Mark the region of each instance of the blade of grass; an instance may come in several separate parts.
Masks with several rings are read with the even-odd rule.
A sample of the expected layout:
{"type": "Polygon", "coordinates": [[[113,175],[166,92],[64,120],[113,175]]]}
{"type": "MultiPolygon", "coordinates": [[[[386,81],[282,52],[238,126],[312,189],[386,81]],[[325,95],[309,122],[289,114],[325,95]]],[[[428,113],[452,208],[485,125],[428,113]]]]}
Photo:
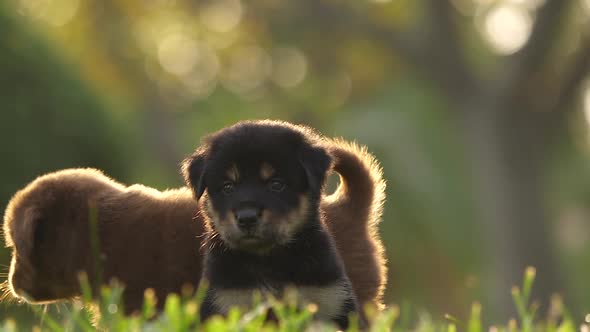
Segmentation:
{"type": "Polygon", "coordinates": [[[468,324],[468,332],[482,332],[481,315],[481,304],[477,302],[473,303],[471,308],[471,312],[468,324]]]}
{"type": "Polygon", "coordinates": [[[43,317],[45,323],[51,331],[56,332],[64,332],[65,330],[56,320],[37,306],[33,306],[31,307],[35,314],[39,316],[39,317],[43,317]]]}
{"type": "Polygon", "coordinates": [[[525,319],[527,315],[526,306],[522,297],[520,290],[517,286],[513,286],[511,293],[520,319],[523,320],[525,319]]]}
{"type": "Polygon", "coordinates": [[[82,298],[85,304],[89,304],[92,300],[92,288],[90,285],[87,273],[83,271],[78,274],[78,279],[81,289],[82,294],[82,298]]]}
{"type": "Polygon", "coordinates": [[[92,200],[88,202],[89,210],[89,220],[90,240],[94,259],[94,263],[96,282],[98,286],[102,285],[102,261],[101,257],[99,236],[98,217],[98,212],[97,205],[96,201],[92,200]]]}
{"type": "Polygon", "coordinates": [[[535,279],[536,273],[536,269],[530,266],[526,268],[523,281],[522,292],[522,299],[525,305],[529,303],[532,287],[533,284],[535,279]]]}

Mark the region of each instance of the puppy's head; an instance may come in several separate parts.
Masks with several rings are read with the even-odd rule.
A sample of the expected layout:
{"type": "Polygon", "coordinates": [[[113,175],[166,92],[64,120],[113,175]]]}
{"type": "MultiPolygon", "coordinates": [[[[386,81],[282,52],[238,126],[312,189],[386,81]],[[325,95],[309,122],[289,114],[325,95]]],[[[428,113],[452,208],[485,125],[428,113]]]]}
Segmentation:
{"type": "Polygon", "coordinates": [[[213,229],[230,248],[260,253],[265,252],[276,246],[288,243],[298,231],[315,216],[321,191],[327,171],[331,164],[331,159],[325,150],[317,144],[318,138],[312,131],[306,128],[276,121],[248,121],[221,130],[207,137],[195,153],[183,162],[182,171],[188,186],[192,188],[198,200],[207,191],[204,202],[210,225],[213,229]]]}

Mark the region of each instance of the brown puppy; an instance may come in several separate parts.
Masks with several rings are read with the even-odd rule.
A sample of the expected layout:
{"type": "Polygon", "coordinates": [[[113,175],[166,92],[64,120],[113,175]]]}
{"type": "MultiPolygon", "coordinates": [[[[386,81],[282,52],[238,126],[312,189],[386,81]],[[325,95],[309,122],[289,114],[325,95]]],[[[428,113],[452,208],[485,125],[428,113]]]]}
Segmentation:
{"type": "Polygon", "coordinates": [[[141,308],[145,288],[154,288],[157,298],[164,298],[169,292],[179,292],[184,283],[198,284],[201,267],[198,251],[199,243],[197,235],[203,233],[202,222],[192,220],[196,212],[196,206],[189,191],[184,188],[161,192],[141,185],[126,187],[110,179],[97,170],[89,169],[74,169],[56,172],[40,177],[15,195],[7,207],[4,222],[4,230],[7,246],[14,248],[8,282],[13,294],[32,303],[43,303],[80,295],[78,271],[86,271],[93,283],[96,272],[89,230],[90,205],[95,203],[99,222],[99,233],[103,275],[103,280],[116,278],[126,285],[124,300],[127,312],[141,308]]]}
{"type": "MultiPolygon", "coordinates": [[[[159,299],[171,292],[179,292],[184,283],[198,284],[201,273],[201,257],[197,252],[201,239],[197,235],[203,233],[203,223],[197,211],[197,205],[188,189],[184,188],[162,192],[139,185],[126,187],[108,178],[99,171],[90,169],[75,169],[52,173],[38,178],[14,196],[7,207],[4,218],[4,230],[6,245],[14,249],[8,282],[13,295],[33,303],[49,302],[80,296],[77,272],[84,270],[94,277],[94,259],[90,249],[88,202],[95,202],[99,222],[104,280],[115,277],[126,285],[124,300],[128,313],[140,308],[145,288],[154,288],[159,299]]],[[[370,302],[380,306],[386,281],[385,261],[376,226],[380,219],[384,185],[379,167],[371,155],[365,150],[342,141],[325,141],[335,161],[334,168],[341,176],[341,184],[336,193],[323,199],[321,205],[326,215],[325,221],[333,235],[360,304],[370,302]]]]}

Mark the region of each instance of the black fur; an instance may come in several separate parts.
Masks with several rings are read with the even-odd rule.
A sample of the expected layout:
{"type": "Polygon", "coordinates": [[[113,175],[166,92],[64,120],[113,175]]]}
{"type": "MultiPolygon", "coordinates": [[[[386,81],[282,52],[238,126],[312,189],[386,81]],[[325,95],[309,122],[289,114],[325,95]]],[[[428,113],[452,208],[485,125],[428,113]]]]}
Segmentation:
{"type": "Polygon", "coordinates": [[[316,225],[309,225],[296,236],[297,240],[287,245],[276,248],[266,255],[257,255],[237,250],[228,250],[221,244],[212,245],[206,260],[207,274],[212,287],[239,289],[246,289],[256,285],[262,279],[274,288],[282,288],[287,285],[326,286],[342,278],[341,265],[339,261],[333,258],[338,254],[335,253],[329,236],[316,225]],[[251,272],[241,274],[236,278],[235,270],[251,272]]]}
{"type": "Polygon", "coordinates": [[[199,200],[205,190],[206,186],[204,182],[203,176],[205,169],[205,156],[204,151],[198,150],[190,157],[186,159],[182,166],[182,172],[186,183],[189,184],[193,191],[197,200],[199,200]]]}
{"type": "Polygon", "coordinates": [[[208,293],[201,309],[202,319],[216,313],[224,313],[216,304],[216,293],[225,290],[271,290],[278,297],[287,286],[321,288],[336,285],[341,291],[334,298],[343,302],[337,305],[338,312],[330,314],[330,318],[341,327],[347,327],[349,313],[357,311],[356,300],[333,241],[321,222],[318,209],[321,192],[327,172],[331,165],[331,159],[327,152],[317,144],[318,136],[306,128],[275,121],[241,122],[217,132],[206,138],[195,154],[185,160],[183,167],[183,174],[188,184],[193,190],[197,199],[203,197],[205,205],[209,206],[207,218],[209,236],[206,242],[205,260],[203,276],[209,283],[208,293]],[[260,211],[255,228],[252,232],[236,226],[237,211],[244,207],[260,211]],[[273,173],[270,179],[261,179],[260,170],[263,163],[272,165],[273,173]],[[237,181],[229,181],[227,173],[233,166],[239,175],[237,181]],[[283,188],[279,185],[272,187],[272,181],[283,183],[283,188]],[[338,297],[344,293],[346,298],[338,297]]]}

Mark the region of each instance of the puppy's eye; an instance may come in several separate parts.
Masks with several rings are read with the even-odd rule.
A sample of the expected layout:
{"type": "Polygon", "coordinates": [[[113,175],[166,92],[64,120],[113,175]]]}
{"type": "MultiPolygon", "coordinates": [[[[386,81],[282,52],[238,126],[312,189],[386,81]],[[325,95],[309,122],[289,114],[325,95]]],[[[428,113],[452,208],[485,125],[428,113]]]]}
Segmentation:
{"type": "Polygon", "coordinates": [[[285,186],[285,182],[281,179],[271,179],[268,184],[270,190],[274,192],[280,192],[284,190],[285,186]]]}
{"type": "Polygon", "coordinates": [[[230,181],[225,181],[222,187],[222,189],[223,193],[227,195],[231,194],[234,190],[234,183],[230,181]]]}

